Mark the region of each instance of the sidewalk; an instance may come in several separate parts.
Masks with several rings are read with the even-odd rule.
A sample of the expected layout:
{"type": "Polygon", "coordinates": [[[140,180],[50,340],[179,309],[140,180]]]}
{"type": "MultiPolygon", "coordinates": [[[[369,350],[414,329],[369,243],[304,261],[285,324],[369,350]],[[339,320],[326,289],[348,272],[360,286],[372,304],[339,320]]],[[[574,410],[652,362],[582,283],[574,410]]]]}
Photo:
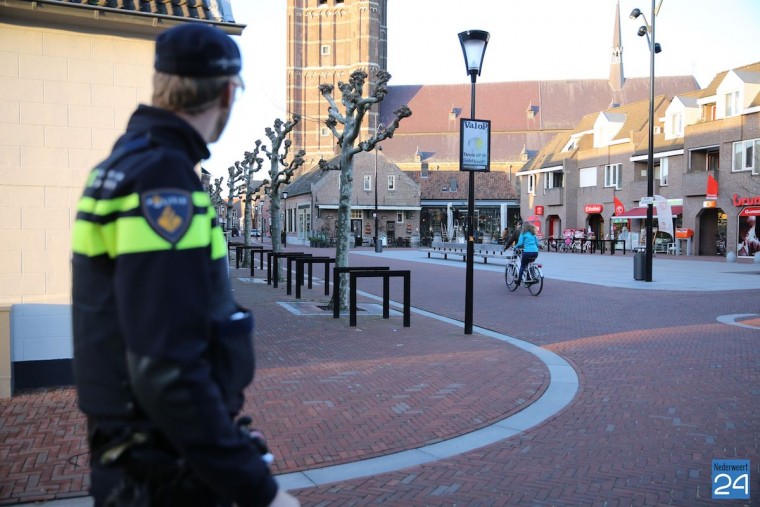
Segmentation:
{"type": "MultiPolygon", "coordinates": [[[[538,299],[521,289],[509,294],[504,290],[503,265],[475,263],[475,334],[462,335],[464,262],[429,259],[414,249],[387,249],[379,255],[368,249],[353,249],[350,257],[351,265],[389,265],[394,269],[412,269],[412,328],[403,328],[398,311],[384,321],[376,304],[378,284],[362,283],[361,314],[356,328],[349,327],[347,316],[336,321],[322,311],[308,314],[326,300],[321,286],[305,290],[303,303],[261,282],[261,270],[251,280],[245,270],[232,270],[233,284],[241,302],[254,308],[257,320],[257,375],[246,410],[258,415],[277,457],[275,469],[283,486],[296,492],[304,505],[385,503],[389,505],[522,505],[526,502],[559,505],[584,503],[584,499],[651,498],[653,503],[699,504],[709,498],[709,458],[720,445],[735,445],[739,456],[757,462],[759,416],[754,413],[760,388],[750,360],[759,353],[760,265],[655,257],[653,283],[634,281],[632,256],[541,253],[547,283],[538,299]],[[710,379],[716,374],[741,377],[732,384],[744,388],[717,390],[710,379]],[[679,459],[676,468],[660,457],[663,447],[679,459]],[[690,293],[688,304],[672,312],[673,303],[690,293]],[[728,297],[719,290],[751,291],[728,297]],[[726,423],[715,421],[717,405],[726,423]],[[722,398],[737,400],[732,406],[723,406],[722,398]],[[662,357],[673,362],[663,370],[662,357]],[[639,486],[627,485],[634,476],[639,486]],[[719,361],[721,370],[709,367],[719,361]]],[[[3,422],[2,433],[27,444],[17,453],[24,458],[18,467],[0,466],[0,506],[86,493],[85,465],[69,457],[83,450],[81,422],[66,420],[66,430],[55,426],[73,407],[72,391],[20,396],[0,405],[4,422],[13,414],[19,427],[3,422]],[[44,396],[56,398],[55,411],[45,404],[44,396]],[[9,479],[17,493],[6,496],[9,479]],[[50,451],[61,439],[70,443],[50,451]]],[[[71,507],[90,504],[87,498],[49,501],[45,505],[71,507]]]]}

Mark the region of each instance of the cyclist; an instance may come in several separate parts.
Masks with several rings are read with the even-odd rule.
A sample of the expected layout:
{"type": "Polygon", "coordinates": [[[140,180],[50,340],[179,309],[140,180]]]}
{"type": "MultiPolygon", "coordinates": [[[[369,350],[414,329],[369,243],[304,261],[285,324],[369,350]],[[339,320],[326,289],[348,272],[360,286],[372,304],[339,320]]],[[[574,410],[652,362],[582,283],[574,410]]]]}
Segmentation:
{"type": "Polygon", "coordinates": [[[515,249],[523,248],[520,268],[518,278],[518,286],[522,279],[523,273],[528,264],[534,261],[538,256],[538,241],[536,235],[536,228],[531,222],[523,222],[522,231],[516,244],[515,249]]]}

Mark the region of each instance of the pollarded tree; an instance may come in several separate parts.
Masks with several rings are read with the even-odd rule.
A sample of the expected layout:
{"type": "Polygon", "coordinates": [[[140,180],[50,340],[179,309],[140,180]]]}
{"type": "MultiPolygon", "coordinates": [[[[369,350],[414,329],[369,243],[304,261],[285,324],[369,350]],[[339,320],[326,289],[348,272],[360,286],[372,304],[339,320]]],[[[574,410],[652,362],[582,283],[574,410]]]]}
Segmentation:
{"type": "Polygon", "coordinates": [[[228,193],[228,197],[226,203],[226,230],[231,233],[233,226],[233,215],[232,211],[234,207],[234,198],[241,196],[242,185],[244,176],[244,172],[239,161],[236,161],[233,165],[228,168],[229,176],[227,181],[228,193]]]}
{"type": "Polygon", "coordinates": [[[223,176],[215,179],[213,185],[209,185],[208,192],[211,202],[214,208],[218,211],[219,207],[223,202],[223,198],[221,196],[222,190],[222,186],[223,176]]]}
{"type": "MultiPolygon", "coordinates": [[[[370,151],[382,140],[392,137],[402,119],[411,116],[411,110],[405,105],[394,112],[394,118],[390,125],[385,128],[378,128],[374,135],[367,139],[357,143],[363,120],[372,106],[381,103],[387,93],[387,84],[391,77],[389,73],[383,70],[378,71],[374,91],[366,97],[363,96],[367,73],[361,69],[352,73],[348,83],[339,82],[338,87],[341,93],[341,101],[345,113],[341,112],[333,96],[333,85],[323,84],[319,87],[320,92],[329,103],[328,118],[325,123],[337,140],[337,144],[341,149],[337,164],[331,165],[322,159],[319,164],[323,170],[340,170],[340,189],[337,230],[336,257],[336,266],[347,267],[350,244],[350,219],[353,172],[353,156],[361,151],[370,151]],[[342,131],[338,130],[338,124],[342,125],[342,131]]],[[[341,283],[341,292],[339,296],[342,308],[348,305],[348,283],[341,283]]]]}
{"type": "MultiPolygon", "coordinates": [[[[259,157],[260,152],[263,148],[261,141],[257,140],[255,143],[255,149],[251,152],[245,152],[243,161],[239,164],[243,172],[243,180],[242,191],[245,196],[244,201],[243,215],[244,223],[243,229],[244,243],[246,246],[250,245],[253,212],[255,201],[260,200],[259,192],[264,185],[268,184],[269,180],[257,181],[253,179],[254,174],[262,168],[263,164],[263,158],[259,157]]],[[[250,267],[251,257],[251,250],[245,249],[242,266],[245,267],[250,267]]]]}
{"type": "Polygon", "coordinates": [[[270,160],[269,180],[270,191],[272,250],[276,253],[281,251],[280,237],[282,229],[280,213],[280,187],[289,183],[293,177],[295,171],[304,164],[305,151],[301,150],[288,162],[287,160],[291,143],[290,139],[286,139],[295,126],[301,121],[300,115],[293,115],[291,121],[283,122],[280,118],[276,119],[272,128],[266,127],[265,132],[271,143],[271,152],[262,144],[262,150],[270,160]]]}

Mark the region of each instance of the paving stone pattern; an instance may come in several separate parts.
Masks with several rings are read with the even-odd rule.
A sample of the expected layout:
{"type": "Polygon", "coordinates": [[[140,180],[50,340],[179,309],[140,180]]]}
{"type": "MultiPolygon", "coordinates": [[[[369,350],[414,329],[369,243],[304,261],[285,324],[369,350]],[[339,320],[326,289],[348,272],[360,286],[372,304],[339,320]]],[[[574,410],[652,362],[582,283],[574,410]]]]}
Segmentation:
{"type": "MultiPolygon", "coordinates": [[[[716,505],[711,498],[710,461],[715,458],[750,459],[752,467],[752,486],[756,503],[760,495],[760,292],[654,291],[606,287],[549,279],[538,298],[521,289],[508,293],[501,273],[475,270],[475,325],[547,348],[570,362],[580,376],[580,390],[572,403],[547,421],[517,436],[448,459],[384,474],[295,491],[303,506],[384,504],[393,506],[716,505]],[[745,328],[717,322],[718,315],[756,314],[740,320],[745,328]]],[[[348,317],[295,316],[276,302],[294,299],[265,284],[239,282],[247,270],[231,271],[239,300],[254,309],[257,320],[257,377],[247,396],[246,408],[269,438],[276,456],[275,472],[284,473],[380,456],[436,442],[477,429],[520,410],[539,398],[550,381],[546,367],[532,355],[477,333],[465,336],[460,328],[413,313],[411,328],[403,328],[400,314],[387,319],[359,313],[357,328],[348,326],[348,317]]],[[[30,392],[0,402],[0,506],[87,495],[87,462],[83,420],[71,388],[30,392]]],[[[465,271],[459,268],[379,257],[361,259],[361,265],[386,265],[394,269],[412,269],[412,306],[455,319],[463,320],[465,271]]],[[[323,302],[322,286],[304,290],[305,301],[323,302]]],[[[380,294],[380,280],[361,280],[359,290],[380,294]]],[[[392,299],[401,301],[401,284],[391,283],[392,299]]],[[[751,501],[719,503],[723,505],[753,505],[751,501]]]]}

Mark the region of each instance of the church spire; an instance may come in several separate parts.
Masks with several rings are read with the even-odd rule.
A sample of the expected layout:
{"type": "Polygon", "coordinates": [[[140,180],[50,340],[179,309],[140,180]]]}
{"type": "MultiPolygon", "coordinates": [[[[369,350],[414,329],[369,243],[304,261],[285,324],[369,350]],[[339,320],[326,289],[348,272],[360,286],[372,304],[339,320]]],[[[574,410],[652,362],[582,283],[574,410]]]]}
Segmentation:
{"type": "Polygon", "coordinates": [[[618,0],[616,7],[615,22],[613,33],[612,55],[610,67],[609,83],[613,91],[621,91],[625,80],[623,70],[623,66],[622,55],[623,51],[621,34],[620,13],[620,5],[618,0]]]}

